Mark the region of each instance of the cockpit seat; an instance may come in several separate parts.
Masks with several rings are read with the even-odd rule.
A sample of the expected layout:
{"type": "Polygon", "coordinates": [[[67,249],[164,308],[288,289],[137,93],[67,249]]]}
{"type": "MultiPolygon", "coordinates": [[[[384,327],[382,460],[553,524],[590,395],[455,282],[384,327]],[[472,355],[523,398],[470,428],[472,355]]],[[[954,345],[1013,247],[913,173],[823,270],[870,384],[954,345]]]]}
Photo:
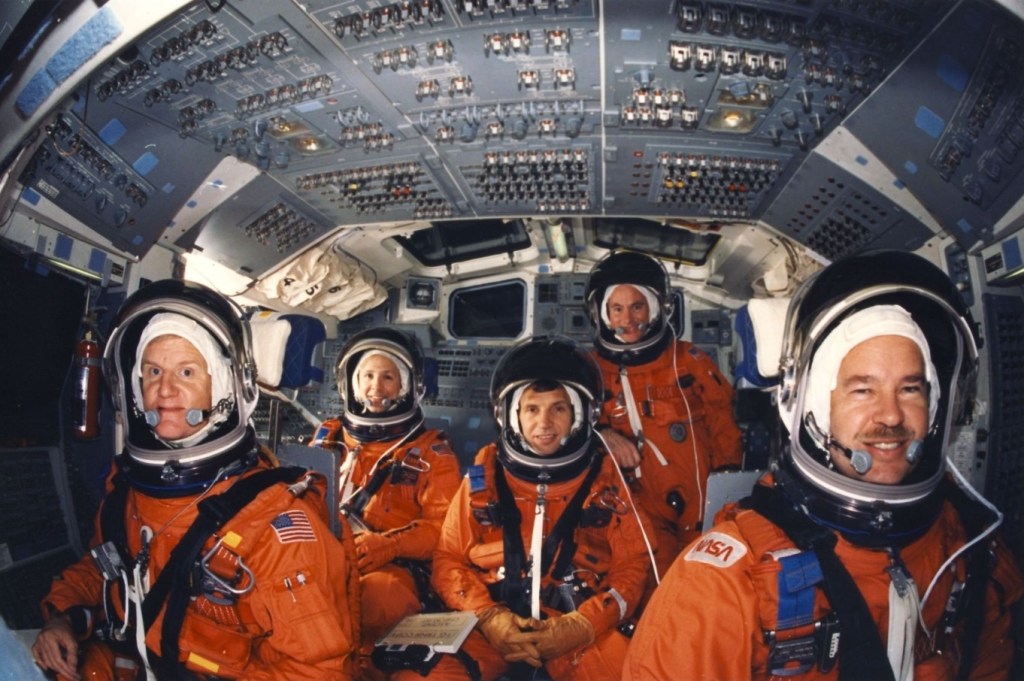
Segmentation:
{"type": "Polygon", "coordinates": [[[283,389],[294,389],[303,387],[312,382],[321,382],[325,379],[322,367],[323,345],[327,335],[324,323],[316,317],[292,313],[258,312],[250,319],[258,374],[257,380],[262,387],[271,391],[283,389]]]}
{"type": "Polygon", "coordinates": [[[744,461],[743,468],[749,470],[766,468],[777,440],[778,420],[773,389],[779,382],[779,364],[788,298],[761,298],[751,300],[737,311],[734,324],[740,348],[741,357],[735,368],[735,393],[734,416],[743,433],[744,461]]]}

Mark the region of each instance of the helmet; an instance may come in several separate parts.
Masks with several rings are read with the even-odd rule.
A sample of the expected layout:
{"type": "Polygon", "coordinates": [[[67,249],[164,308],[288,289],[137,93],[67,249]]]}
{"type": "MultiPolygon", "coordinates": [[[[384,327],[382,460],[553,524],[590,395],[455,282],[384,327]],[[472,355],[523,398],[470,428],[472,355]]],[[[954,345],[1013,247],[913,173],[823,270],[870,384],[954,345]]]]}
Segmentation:
{"type": "Polygon", "coordinates": [[[540,336],[513,346],[499,361],[492,376],[490,395],[500,433],[498,458],[510,473],[522,479],[538,482],[557,482],[575,477],[589,465],[593,457],[592,438],[599,414],[603,391],[603,379],[596,362],[590,354],[567,338],[555,336],[540,336]],[[571,431],[559,450],[548,456],[542,456],[531,449],[520,431],[518,408],[523,389],[539,381],[554,382],[566,389],[573,405],[573,423],[571,431]]]}
{"type": "Polygon", "coordinates": [[[899,545],[920,536],[932,523],[941,505],[940,484],[945,474],[945,453],[953,428],[967,420],[973,401],[977,368],[977,346],[972,319],[953,283],[942,270],[918,255],[893,251],[877,251],[837,261],[807,281],[795,294],[788,309],[781,362],[782,379],[777,392],[779,415],[791,438],[776,460],[778,482],[794,504],[804,509],[815,521],[841,531],[850,541],[867,545],[899,545]],[[917,464],[900,484],[879,484],[846,476],[828,466],[830,445],[846,452],[854,468],[868,470],[871,459],[832,440],[828,416],[824,418],[832,385],[821,388],[822,380],[833,382],[841,360],[854,345],[877,335],[902,335],[914,341],[922,351],[929,388],[929,420],[927,434],[906,456],[917,464]]]}
{"type": "Polygon", "coordinates": [[[420,403],[425,390],[422,352],[414,337],[398,330],[382,327],[365,330],[354,335],[342,348],[336,367],[336,386],[343,403],[342,421],[347,433],[361,442],[390,440],[407,434],[424,423],[420,403]],[[373,355],[382,355],[391,360],[398,368],[402,384],[400,396],[382,412],[375,413],[366,408],[359,387],[359,369],[362,362],[373,355]]]}
{"type": "Polygon", "coordinates": [[[135,486],[156,495],[171,496],[190,494],[211,484],[226,467],[242,462],[238,472],[255,462],[256,440],[250,421],[259,397],[250,331],[239,307],[224,296],[199,284],[175,280],[154,281],[127,298],[117,314],[104,355],[104,374],[114,401],[118,451],[127,454],[121,469],[135,486]],[[140,358],[148,342],[163,334],[179,335],[190,341],[205,358],[212,378],[213,404],[208,412],[198,404],[189,409],[188,421],[191,426],[206,422],[196,434],[176,440],[165,440],[154,431],[161,418],[156,411],[146,412],[142,403],[140,358]]]}
{"type": "Polygon", "coordinates": [[[632,365],[647,363],[659,355],[669,341],[668,322],[672,309],[668,274],[660,261],[644,254],[632,252],[612,252],[596,264],[588,280],[585,297],[588,316],[597,331],[595,341],[596,349],[601,356],[611,361],[632,365]],[[628,343],[617,336],[614,329],[610,328],[606,308],[606,299],[610,288],[622,284],[628,284],[637,287],[649,301],[650,319],[646,334],[638,342],[628,343]]]}

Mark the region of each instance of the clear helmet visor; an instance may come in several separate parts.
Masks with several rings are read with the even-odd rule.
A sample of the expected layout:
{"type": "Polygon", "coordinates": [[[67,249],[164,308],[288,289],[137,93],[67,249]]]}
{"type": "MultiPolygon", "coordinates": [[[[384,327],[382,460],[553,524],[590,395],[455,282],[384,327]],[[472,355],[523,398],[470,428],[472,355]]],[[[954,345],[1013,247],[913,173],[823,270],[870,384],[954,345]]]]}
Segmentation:
{"type": "Polygon", "coordinates": [[[359,440],[389,439],[402,435],[423,421],[420,402],[426,390],[423,369],[423,360],[418,345],[412,337],[394,329],[380,328],[361,332],[348,341],[339,353],[335,374],[337,389],[343,403],[342,419],[347,431],[359,440]],[[397,393],[385,392],[372,383],[372,375],[383,370],[397,378],[397,393]]]}
{"type": "MultiPolygon", "coordinates": [[[[912,285],[911,281],[868,285],[808,309],[807,291],[798,291],[790,306],[782,356],[783,379],[778,389],[778,407],[781,420],[791,439],[782,456],[783,464],[790,466],[800,479],[823,492],[838,505],[879,509],[911,508],[927,499],[940,483],[945,473],[945,453],[956,426],[960,424],[972,403],[977,364],[977,350],[971,324],[958,298],[952,301],[946,291],[926,285],[912,285]],[[841,362],[853,347],[868,339],[886,335],[901,336],[914,342],[920,349],[928,391],[927,426],[918,444],[908,448],[908,459],[916,459],[909,474],[898,484],[872,483],[861,477],[842,473],[831,465],[830,456],[849,456],[853,463],[861,455],[860,466],[871,465],[855,447],[843,453],[832,438],[833,425],[828,403],[841,362]]],[[[921,266],[922,260],[908,255],[911,260],[903,264],[921,266]]],[[[810,287],[823,285],[812,280],[810,287]]],[[[820,289],[811,293],[821,297],[820,289]]]]}
{"type": "Polygon", "coordinates": [[[161,467],[170,462],[178,469],[200,465],[231,450],[246,439],[249,420],[256,407],[259,395],[255,380],[256,374],[248,328],[236,306],[221,295],[197,285],[168,280],[151,284],[128,299],[122,308],[105,350],[104,371],[114,402],[117,425],[117,447],[143,466],[161,467]],[[143,398],[141,360],[146,349],[157,340],[168,337],[183,338],[203,359],[210,376],[210,405],[181,405],[195,410],[184,417],[200,429],[182,438],[163,438],[154,429],[160,418],[156,410],[147,410],[143,398]]]}

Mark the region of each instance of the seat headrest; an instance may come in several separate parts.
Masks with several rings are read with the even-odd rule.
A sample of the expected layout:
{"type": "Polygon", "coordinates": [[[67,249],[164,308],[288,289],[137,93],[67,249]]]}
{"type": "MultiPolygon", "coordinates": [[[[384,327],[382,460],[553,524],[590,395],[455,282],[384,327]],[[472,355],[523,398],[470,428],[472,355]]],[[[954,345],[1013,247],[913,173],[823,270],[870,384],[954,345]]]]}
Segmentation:
{"type": "Polygon", "coordinates": [[[324,374],[319,362],[323,342],[326,338],[326,328],[319,318],[303,315],[261,311],[251,316],[250,325],[252,330],[254,351],[258,374],[257,380],[261,386],[273,390],[281,388],[297,388],[305,386],[313,381],[323,382],[324,374]]]}
{"type": "Polygon", "coordinates": [[[786,316],[789,304],[789,298],[758,298],[751,300],[737,312],[735,324],[737,334],[740,339],[742,358],[736,369],[737,378],[743,378],[756,387],[768,387],[776,384],[779,378],[779,369],[786,316]]]}

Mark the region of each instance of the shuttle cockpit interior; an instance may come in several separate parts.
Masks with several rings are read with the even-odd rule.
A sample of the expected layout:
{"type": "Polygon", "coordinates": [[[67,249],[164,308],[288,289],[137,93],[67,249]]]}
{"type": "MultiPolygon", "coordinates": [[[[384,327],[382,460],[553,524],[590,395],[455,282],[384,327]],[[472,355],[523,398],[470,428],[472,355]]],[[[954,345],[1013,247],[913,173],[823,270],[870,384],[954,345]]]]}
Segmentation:
{"type": "Polygon", "coordinates": [[[735,416],[744,433],[744,469],[764,468],[779,438],[771,396],[786,301],[806,278],[837,259],[878,249],[914,251],[948,272],[976,320],[981,343],[978,401],[950,456],[959,470],[1005,514],[1004,531],[1019,560],[1024,558],[1024,95],[1024,6],[1017,0],[125,0],[7,0],[0,9],[0,213],[3,407],[0,411],[0,611],[12,630],[39,627],[38,603],[54,574],[84,551],[115,443],[110,404],[101,380],[92,385],[92,421],[81,415],[83,389],[74,371],[83,341],[102,347],[113,314],[128,295],[160,278],[188,279],[216,289],[245,307],[255,331],[262,396],[255,417],[258,437],[286,460],[302,460],[318,424],[341,410],[334,374],[339,350],[352,335],[374,326],[393,326],[416,336],[426,356],[425,417],[448,434],[463,467],[497,434],[489,393],[490,377],[503,352],[523,338],[556,333],[589,347],[595,331],[584,300],[589,272],[611,251],[648,253],[665,265],[672,291],[671,331],[709,353],[736,388],[735,416]]]}

